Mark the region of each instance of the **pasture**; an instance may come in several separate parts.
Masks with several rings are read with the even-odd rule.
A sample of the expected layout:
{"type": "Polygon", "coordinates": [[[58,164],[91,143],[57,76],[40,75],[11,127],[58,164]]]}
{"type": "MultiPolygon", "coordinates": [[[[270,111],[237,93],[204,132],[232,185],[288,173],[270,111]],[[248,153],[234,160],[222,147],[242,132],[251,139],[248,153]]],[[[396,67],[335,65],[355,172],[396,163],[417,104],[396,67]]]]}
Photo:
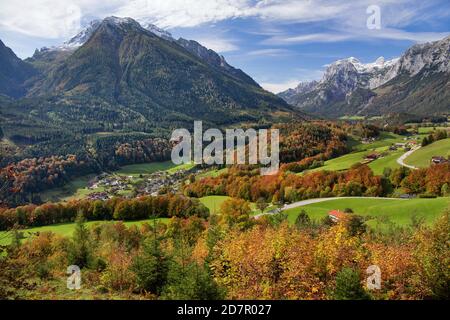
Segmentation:
{"type": "Polygon", "coordinates": [[[383,229],[389,221],[399,226],[406,226],[410,224],[414,216],[423,219],[426,224],[429,224],[441,216],[445,209],[450,207],[450,198],[423,199],[413,199],[409,200],[393,199],[339,199],[306,205],[301,207],[290,209],[284,211],[288,216],[289,223],[294,223],[301,210],[305,210],[312,220],[318,221],[326,216],[330,210],[343,210],[350,207],[356,214],[367,217],[369,226],[383,229]]]}

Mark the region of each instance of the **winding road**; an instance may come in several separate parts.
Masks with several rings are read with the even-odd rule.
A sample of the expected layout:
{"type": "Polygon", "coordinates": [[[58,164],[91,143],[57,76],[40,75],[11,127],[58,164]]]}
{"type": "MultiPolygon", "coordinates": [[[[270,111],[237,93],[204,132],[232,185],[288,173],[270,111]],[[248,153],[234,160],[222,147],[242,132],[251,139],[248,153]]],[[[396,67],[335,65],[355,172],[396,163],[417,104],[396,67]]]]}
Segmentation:
{"type": "Polygon", "coordinates": [[[420,149],[420,146],[419,146],[405,153],[397,159],[397,163],[402,166],[415,170],[418,169],[417,167],[410,165],[404,163],[404,160],[413,153],[419,149],[420,149]]]}
{"type": "Polygon", "coordinates": [[[311,204],[342,199],[382,199],[389,200],[408,201],[409,199],[392,198],[384,197],[330,197],[328,198],[319,198],[303,200],[298,202],[293,203],[284,205],[281,209],[277,210],[277,209],[269,211],[265,213],[262,213],[254,216],[255,220],[262,216],[267,215],[279,213],[279,212],[294,208],[301,207],[311,204]]]}

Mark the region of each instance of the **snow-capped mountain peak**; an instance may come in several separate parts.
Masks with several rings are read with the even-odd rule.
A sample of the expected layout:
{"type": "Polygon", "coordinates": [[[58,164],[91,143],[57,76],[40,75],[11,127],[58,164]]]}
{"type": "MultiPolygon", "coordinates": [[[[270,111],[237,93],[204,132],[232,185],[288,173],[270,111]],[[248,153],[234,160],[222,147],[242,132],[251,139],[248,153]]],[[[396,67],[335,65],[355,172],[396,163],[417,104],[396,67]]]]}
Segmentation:
{"type": "Polygon", "coordinates": [[[161,38],[166,39],[164,40],[174,41],[175,39],[173,38],[171,33],[165,30],[160,28],[153,24],[149,23],[143,23],[142,26],[145,29],[151,32],[161,38]]]}
{"type": "Polygon", "coordinates": [[[129,18],[123,18],[112,16],[106,18],[103,20],[93,20],[87,25],[76,35],[70,39],[64,42],[62,45],[50,47],[45,47],[41,48],[40,52],[47,51],[69,51],[74,50],[86,43],[92,35],[98,28],[103,22],[109,23],[114,25],[121,26],[129,24],[134,24],[147,30],[159,37],[169,41],[176,41],[169,32],[158,27],[150,23],[144,23],[141,25],[133,19],[129,18]]]}
{"type": "Polygon", "coordinates": [[[333,63],[335,65],[340,65],[346,63],[350,63],[354,66],[358,73],[368,73],[372,72],[376,70],[380,70],[391,66],[398,62],[399,59],[397,58],[390,60],[386,61],[384,57],[380,56],[382,57],[377,58],[374,62],[363,64],[365,63],[359,62],[361,61],[354,57],[351,57],[344,59],[339,60],[333,63]]]}
{"type": "Polygon", "coordinates": [[[58,47],[58,48],[63,49],[75,49],[79,47],[85,43],[91,36],[99,26],[101,24],[101,20],[96,20],[92,21],[76,35],[69,40],[63,43],[64,44],[58,47]]]}

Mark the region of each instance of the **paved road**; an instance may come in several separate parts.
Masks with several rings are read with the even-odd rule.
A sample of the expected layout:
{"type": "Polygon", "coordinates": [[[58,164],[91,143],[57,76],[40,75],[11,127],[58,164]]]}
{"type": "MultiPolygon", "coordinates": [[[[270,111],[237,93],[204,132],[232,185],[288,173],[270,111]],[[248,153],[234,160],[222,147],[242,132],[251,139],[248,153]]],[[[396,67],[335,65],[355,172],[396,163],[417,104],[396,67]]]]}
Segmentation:
{"type": "MultiPolygon", "coordinates": [[[[322,198],[310,199],[284,205],[280,210],[283,211],[289,209],[300,207],[302,207],[310,204],[323,202],[336,200],[341,199],[384,199],[391,200],[408,201],[408,199],[393,198],[381,197],[331,197],[329,198],[322,198]]],[[[260,214],[253,216],[257,219],[261,216],[278,213],[275,209],[265,213],[260,214]]]]}
{"type": "Polygon", "coordinates": [[[410,165],[404,163],[404,160],[414,152],[421,148],[419,147],[417,147],[405,153],[400,157],[397,159],[397,163],[402,166],[412,169],[418,169],[417,167],[410,165]]]}

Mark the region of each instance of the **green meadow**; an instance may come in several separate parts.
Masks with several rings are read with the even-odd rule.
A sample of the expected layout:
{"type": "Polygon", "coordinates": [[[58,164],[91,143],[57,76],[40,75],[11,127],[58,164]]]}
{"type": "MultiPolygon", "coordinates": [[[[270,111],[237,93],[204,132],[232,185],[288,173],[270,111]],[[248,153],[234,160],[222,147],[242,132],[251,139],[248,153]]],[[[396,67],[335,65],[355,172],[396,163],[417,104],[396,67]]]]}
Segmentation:
{"type": "MultiPolygon", "coordinates": [[[[220,214],[220,208],[223,203],[224,202],[229,199],[231,199],[231,197],[227,196],[208,196],[200,198],[199,197],[200,202],[204,204],[210,211],[211,214],[220,214]]],[[[257,209],[256,204],[252,202],[250,202],[250,207],[252,211],[251,215],[261,214],[261,210],[257,209]]],[[[275,208],[276,207],[270,204],[269,205],[264,211],[265,212],[269,211],[275,208]]]]}
{"type": "Polygon", "coordinates": [[[432,156],[442,156],[446,157],[450,156],[450,138],[434,142],[431,144],[421,148],[413,153],[403,161],[407,164],[418,167],[429,167],[432,156]]]}
{"type": "Polygon", "coordinates": [[[157,171],[163,171],[172,169],[177,166],[171,161],[164,162],[157,162],[138,164],[129,165],[121,167],[120,169],[114,172],[115,173],[121,175],[133,176],[137,176],[147,174],[151,174],[157,171]]]}
{"type": "MultiPolygon", "coordinates": [[[[95,191],[86,188],[88,181],[95,177],[95,175],[88,175],[86,176],[80,177],[68,182],[63,186],[56,188],[50,189],[40,193],[41,199],[45,202],[53,202],[66,201],[74,199],[80,199],[95,191]]],[[[94,192],[102,192],[104,188],[99,188],[94,192]]]]}
{"type": "Polygon", "coordinates": [[[388,167],[393,168],[399,167],[396,161],[404,152],[403,150],[389,151],[389,146],[398,142],[403,142],[403,137],[392,133],[382,132],[380,135],[380,139],[372,143],[364,144],[351,138],[348,143],[350,147],[354,150],[353,152],[324,162],[324,166],[313,169],[308,172],[327,170],[328,171],[339,171],[348,169],[355,164],[363,162],[365,158],[365,156],[373,152],[381,153],[385,152],[388,154],[369,163],[368,166],[373,170],[376,175],[382,174],[384,169],[388,167]]]}
{"type": "Polygon", "coordinates": [[[368,166],[372,169],[375,175],[380,175],[382,174],[384,169],[387,168],[392,168],[392,169],[400,167],[401,166],[397,163],[397,159],[405,152],[402,150],[398,150],[392,152],[388,155],[371,162],[368,166]]]}
{"type": "Polygon", "coordinates": [[[230,197],[226,196],[207,196],[199,199],[201,203],[205,205],[210,211],[211,214],[215,214],[219,213],[220,209],[220,207],[226,200],[231,199],[230,197]]]}
{"type": "Polygon", "coordinates": [[[305,210],[312,219],[317,221],[327,216],[330,210],[343,210],[347,208],[351,208],[355,214],[368,217],[368,224],[373,227],[378,228],[382,228],[389,221],[400,226],[406,226],[411,223],[413,216],[424,218],[425,223],[429,224],[441,216],[445,209],[450,207],[450,198],[423,199],[399,200],[401,199],[339,199],[306,205],[306,206],[295,208],[284,211],[288,216],[289,222],[294,223],[301,210],[305,210]]]}
{"type": "Polygon", "coordinates": [[[450,128],[450,127],[445,127],[441,126],[439,127],[419,127],[418,129],[418,133],[421,134],[429,134],[433,132],[433,131],[440,130],[449,130],[450,128]]]}

